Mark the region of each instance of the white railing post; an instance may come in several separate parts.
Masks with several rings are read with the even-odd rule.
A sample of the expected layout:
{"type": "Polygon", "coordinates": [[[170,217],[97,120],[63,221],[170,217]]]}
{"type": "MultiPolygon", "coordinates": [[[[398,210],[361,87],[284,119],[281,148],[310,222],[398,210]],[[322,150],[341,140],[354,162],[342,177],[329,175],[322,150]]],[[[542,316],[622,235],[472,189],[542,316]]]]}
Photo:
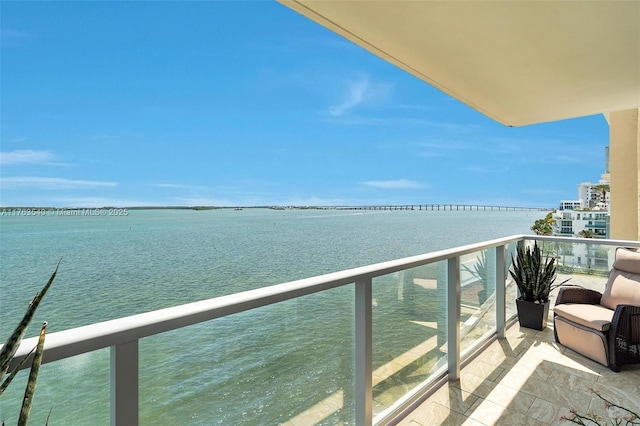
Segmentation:
{"type": "Polygon", "coordinates": [[[373,408],[372,404],[373,400],[372,383],[372,278],[367,278],[355,283],[355,395],[356,425],[361,426],[368,426],[372,425],[373,419],[373,408]]]}
{"type": "Polygon", "coordinates": [[[460,376],[460,307],[461,300],[460,279],[460,257],[456,256],[448,259],[447,270],[447,316],[448,364],[448,372],[450,380],[457,380],[460,376]]]}
{"type": "MultiPolygon", "coordinates": [[[[526,249],[526,244],[528,240],[527,239],[523,239],[518,241],[517,240],[516,247],[517,250],[522,250],[526,249]]],[[[520,289],[516,287],[516,298],[519,298],[521,295],[520,289]]],[[[517,260],[517,256],[516,254],[516,258],[517,260]]]]}
{"type": "Polygon", "coordinates": [[[497,338],[505,338],[506,308],[506,269],[505,246],[501,246],[496,246],[496,263],[495,261],[496,279],[495,287],[496,295],[496,316],[497,338]]]}
{"type": "Polygon", "coordinates": [[[111,411],[111,426],[137,426],[139,423],[139,405],[138,401],[139,395],[138,391],[139,385],[139,365],[138,340],[133,341],[110,347],[110,355],[111,411]]]}

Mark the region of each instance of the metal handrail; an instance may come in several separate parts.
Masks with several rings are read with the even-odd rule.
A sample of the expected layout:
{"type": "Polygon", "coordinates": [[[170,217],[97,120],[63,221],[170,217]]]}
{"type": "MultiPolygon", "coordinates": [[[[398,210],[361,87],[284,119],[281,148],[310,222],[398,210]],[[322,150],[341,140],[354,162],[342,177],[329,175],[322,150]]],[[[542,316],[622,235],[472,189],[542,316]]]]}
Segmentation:
{"type": "MultiPolygon", "coordinates": [[[[52,362],[106,348],[111,348],[111,424],[135,425],[138,421],[138,342],[142,338],[296,298],[347,285],[354,285],[356,290],[355,338],[357,360],[355,372],[356,423],[370,426],[374,421],[372,414],[371,355],[371,326],[372,322],[371,301],[372,280],[377,277],[441,261],[447,261],[448,275],[447,281],[448,293],[447,335],[455,339],[449,339],[447,376],[455,378],[459,375],[461,362],[460,343],[460,257],[496,247],[496,330],[493,336],[503,337],[505,324],[509,319],[505,317],[505,273],[509,260],[505,258],[505,246],[510,243],[536,241],[568,242],[574,244],[590,244],[614,246],[640,247],[640,242],[636,241],[519,235],[512,236],[360,267],[200,301],[61,331],[47,335],[44,353],[44,362],[52,362]]],[[[26,356],[36,344],[38,337],[23,340],[13,360],[13,366],[26,356]]],[[[383,422],[416,400],[418,396],[410,395],[406,399],[374,420],[383,422]]],[[[423,384],[420,390],[412,391],[413,395],[428,385],[423,384]]]]}
{"type": "MultiPolygon", "coordinates": [[[[303,279],[186,304],[79,327],[48,334],[46,340],[44,362],[51,362],[120,344],[210,320],[277,303],[353,283],[365,279],[369,279],[412,268],[515,242],[524,239],[525,235],[517,235],[434,252],[365,266],[303,279]]],[[[37,344],[37,336],[23,341],[13,360],[12,366],[17,364],[37,344]]]]}

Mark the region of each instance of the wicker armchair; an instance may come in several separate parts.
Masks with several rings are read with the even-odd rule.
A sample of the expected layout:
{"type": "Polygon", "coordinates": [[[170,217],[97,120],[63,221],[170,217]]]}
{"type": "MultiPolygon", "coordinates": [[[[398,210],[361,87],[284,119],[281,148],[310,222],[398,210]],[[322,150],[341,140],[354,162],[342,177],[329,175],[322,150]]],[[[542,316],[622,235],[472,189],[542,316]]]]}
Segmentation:
{"type": "Polygon", "coordinates": [[[618,248],[615,255],[615,260],[603,293],[577,287],[566,287],[560,289],[554,309],[554,329],[556,341],[616,371],[620,371],[620,366],[640,363],[640,253],[632,249],[618,248]]]}

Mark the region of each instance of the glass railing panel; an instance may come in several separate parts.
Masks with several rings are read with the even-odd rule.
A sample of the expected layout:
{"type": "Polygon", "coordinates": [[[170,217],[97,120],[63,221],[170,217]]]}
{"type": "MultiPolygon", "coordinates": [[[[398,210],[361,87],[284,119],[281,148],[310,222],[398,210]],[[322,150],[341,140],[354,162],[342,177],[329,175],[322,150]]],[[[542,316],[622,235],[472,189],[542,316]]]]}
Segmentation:
{"type": "Polygon", "coordinates": [[[512,259],[516,256],[517,242],[513,242],[505,245],[505,265],[506,271],[505,276],[506,280],[505,285],[505,317],[507,321],[517,315],[517,310],[515,301],[518,296],[518,292],[517,287],[510,274],[509,274],[512,264],[512,259]]]}
{"type": "Polygon", "coordinates": [[[354,285],[348,285],[199,324],[140,340],[140,417],[142,425],[172,424],[223,425],[296,424],[353,424],[355,416],[353,383],[354,349],[354,285]]]}
{"type": "Polygon", "coordinates": [[[477,345],[483,336],[492,331],[496,331],[496,295],[495,291],[496,279],[496,250],[492,248],[461,256],[460,261],[461,304],[460,308],[461,318],[460,335],[461,341],[460,348],[462,353],[477,345]]]}
{"type": "MultiPolygon", "coordinates": [[[[29,421],[33,425],[45,425],[49,416],[48,425],[102,425],[109,424],[110,408],[110,396],[109,349],[104,349],[41,365],[39,373],[29,421]]],[[[29,373],[28,368],[20,371],[0,398],[0,421],[7,425],[16,425],[18,419],[29,373]]]]}
{"type": "Polygon", "coordinates": [[[379,413],[390,407],[409,392],[432,377],[438,368],[446,364],[447,334],[446,299],[447,295],[447,261],[435,263],[375,278],[373,282],[373,381],[374,415],[379,413]]]}
{"type": "Polygon", "coordinates": [[[616,246],[602,244],[600,240],[594,239],[593,243],[558,241],[544,241],[545,254],[556,258],[558,278],[556,282],[558,283],[570,278],[569,285],[577,285],[602,291],[604,286],[604,282],[613,263],[616,246]]]}
{"type": "MultiPolygon", "coordinates": [[[[608,275],[613,264],[615,252],[617,245],[609,245],[598,239],[590,239],[578,242],[564,240],[538,241],[543,248],[543,253],[556,259],[557,271],[556,285],[568,280],[565,285],[578,286],[602,292],[604,291],[608,275]]],[[[549,322],[553,321],[553,308],[559,289],[557,288],[550,293],[551,308],[549,315],[549,322]]],[[[527,240],[526,245],[532,245],[533,241],[527,240]]]]}

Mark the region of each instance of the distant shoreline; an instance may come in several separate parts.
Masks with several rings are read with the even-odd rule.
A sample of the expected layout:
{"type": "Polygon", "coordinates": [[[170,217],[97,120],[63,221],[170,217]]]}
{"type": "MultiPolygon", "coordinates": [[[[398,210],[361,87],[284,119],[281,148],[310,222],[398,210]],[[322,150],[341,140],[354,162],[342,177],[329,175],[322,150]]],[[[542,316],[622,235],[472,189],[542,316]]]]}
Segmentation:
{"type": "Polygon", "coordinates": [[[69,210],[98,210],[115,209],[138,210],[198,210],[237,209],[321,209],[333,209],[341,207],[302,206],[219,206],[137,206],[131,207],[127,206],[121,207],[112,206],[90,207],[59,207],[27,206],[6,206],[0,207],[0,211],[9,210],[31,210],[46,211],[69,210]]]}
{"type": "Polygon", "coordinates": [[[130,211],[137,210],[192,210],[196,211],[232,209],[232,210],[253,209],[294,210],[410,210],[475,211],[550,211],[555,209],[548,207],[478,205],[446,203],[432,204],[409,204],[387,205],[318,206],[215,206],[145,206],[123,207],[108,206],[98,207],[54,207],[32,206],[12,206],[0,207],[0,212],[15,211],[30,211],[53,212],[63,210],[73,211],[92,210],[125,209],[130,211]]]}

